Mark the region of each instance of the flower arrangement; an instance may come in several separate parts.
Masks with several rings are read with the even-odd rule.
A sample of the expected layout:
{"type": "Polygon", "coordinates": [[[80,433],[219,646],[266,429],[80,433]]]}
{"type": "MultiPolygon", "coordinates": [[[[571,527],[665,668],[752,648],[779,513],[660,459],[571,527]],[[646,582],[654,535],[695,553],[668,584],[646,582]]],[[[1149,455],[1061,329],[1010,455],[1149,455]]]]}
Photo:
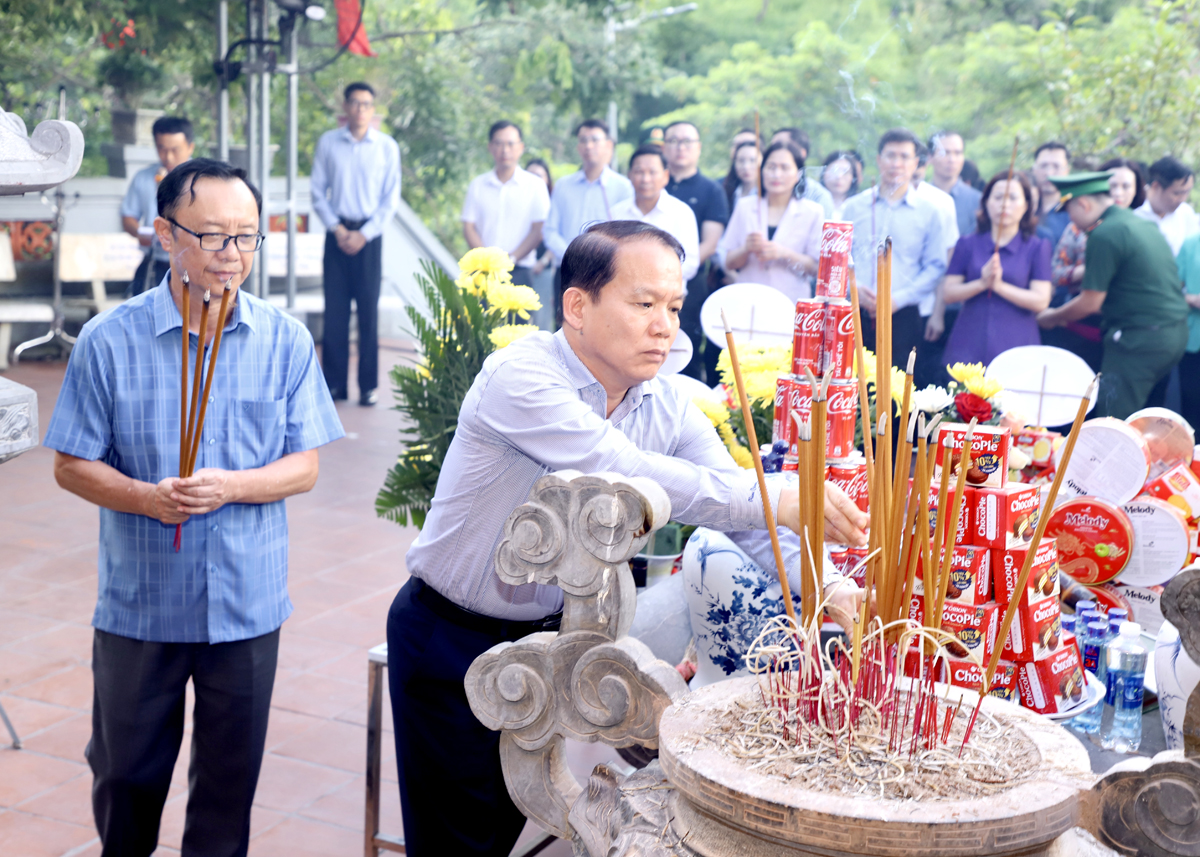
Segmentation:
{"type": "Polygon", "coordinates": [[[440,472],[440,467],[454,435],[462,401],[489,354],[539,330],[528,322],[529,312],[542,308],[535,290],[511,282],[512,261],[505,252],[496,248],[475,248],[459,260],[461,276],[455,281],[444,271],[428,263],[422,263],[423,273],[415,275],[429,311],[410,306],[405,309],[422,355],[414,366],[395,366],[390,373],[397,409],[407,418],[402,433],[403,451],[386,475],[385,482],[376,499],[376,514],[403,525],[423,526],[440,472]]]}
{"type": "Polygon", "coordinates": [[[953,380],[945,388],[933,385],[913,393],[913,408],[932,416],[940,413],[946,421],[966,423],[975,417],[980,425],[999,425],[1004,414],[1001,404],[1002,386],[998,381],[984,377],[985,367],[980,363],[947,365],[947,370],[953,380]]]}

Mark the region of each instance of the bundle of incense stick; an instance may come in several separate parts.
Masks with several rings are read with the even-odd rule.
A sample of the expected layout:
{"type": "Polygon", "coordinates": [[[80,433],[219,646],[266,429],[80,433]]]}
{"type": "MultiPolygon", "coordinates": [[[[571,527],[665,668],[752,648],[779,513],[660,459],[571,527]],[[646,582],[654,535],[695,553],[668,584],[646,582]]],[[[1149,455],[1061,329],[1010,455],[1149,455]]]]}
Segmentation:
{"type": "MultiPolygon", "coordinates": [[[[214,370],[227,315],[229,299],[232,293],[232,275],[225,284],[218,312],[218,318],[201,397],[201,380],[205,354],[209,353],[206,341],[211,297],[211,290],[205,289],[197,342],[197,355],[189,408],[188,385],[188,367],[190,347],[190,308],[189,279],[185,271],[183,278],[182,314],[182,362],[180,428],[180,454],[179,477],[184,478],[193,475],[213,380],[214,370]]],[[[181,549],[182,524],[177,524],[174,537],[174,548],[177,553],[181,549]]]]}
{"type": "Polygon", "coordinates": [[[824,488],[826,470],[828,389],[832,378],[832,372],[828,370],[819,382],[810,368],[805,366],[810,388],[813,392],[810,419],[806,422],[798,411],[793,410],[789,416],[797,423],[798,439],[798,481],[801,531],[801,584],[802,626],[807,628],[817,617],[823,578],[824,488]]]}

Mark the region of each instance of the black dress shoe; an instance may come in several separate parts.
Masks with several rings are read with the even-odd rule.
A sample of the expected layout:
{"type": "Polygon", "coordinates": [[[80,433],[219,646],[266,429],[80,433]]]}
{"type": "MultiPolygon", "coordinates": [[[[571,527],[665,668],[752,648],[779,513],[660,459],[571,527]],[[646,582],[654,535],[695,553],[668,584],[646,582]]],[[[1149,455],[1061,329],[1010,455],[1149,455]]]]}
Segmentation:
{"type": "Polygon", "coordinates": [[[377,391],[373,389],[363,392],[359,401],[360,406],[375,406],[378,400],[377,391]]]}

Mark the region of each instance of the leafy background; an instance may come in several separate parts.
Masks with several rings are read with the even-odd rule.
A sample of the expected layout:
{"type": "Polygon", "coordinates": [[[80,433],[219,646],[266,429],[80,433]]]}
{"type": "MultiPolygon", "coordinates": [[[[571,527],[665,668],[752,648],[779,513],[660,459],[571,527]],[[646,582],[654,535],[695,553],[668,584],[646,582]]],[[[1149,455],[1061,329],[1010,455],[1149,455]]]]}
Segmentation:
{"type": "MultiPolygon", "coordinates": [[[[1073,3],[1042,0],[859,0],[838,4],[808,0],[698,0],[699,10],[618,33],[610,50],[604,36],[604,1],[573,0],[366,0],[364,18],[378,58],[347,56],[301,81],[301,170],[306,173],[318,135],[334,125],[343,85],[364,78],[376,86],[385,128],[403,147],[403,195],[454,253],[464,250],[457,217],[469,177],[490,167],[484,143],[487,125],[502,116],[523,124],[530,153],[548,158],[559,175],[575,168],[571,127],[584,116],[603,115],[610,97],[620,106],[622,140],[636,139],[647,124],[684,116],[697,123],[706,142],[702,164],[708,174],[723,175],[729,166],[726,140],[760,111],[764,130],[798,123],[813,136],[813,160],[836,148],[854,147],[869,155],[881,129],[903,123],[923,135],[945,127],[958,129],[985,176],[1006,164],[1014,132],[1021,135],[1022,162],[1028,165],[1035,145],[1049,138],[1065,140],[1085,167],[1118,152],[1149,161],[1169,152],[1196,164],[1200,137],[1194,126],[1200,93],[1200,22],[1196,0],[1170,3],[1118,0],[1073,3]]],[[[99,144],[111,139],[109,110],[125,103],[185,113],[197,124],[202,149],[215,143],[216,80],[214,72],[216,4],[158,0],[0,0],[0,104],[32,124],[56,112],[59,85],[67,87],[70,118],[82,125],[88,145],[83,174],[104,174],[99,144]],[[131,19],[136,34],[119,44],[118,34],[131,19]]],[[[276,142],[283,142],[285,81],[280,75],[271,89],[276,142]]],[[[235,143],[240,141],[245,91],[239,81],[232,90],[235,143]]],[[[620,4],[623,20],[667,5],[663,0],[620,4]]],[[[244,6],[231,2],[231,41],[244,35],[244,6]]],[[[330,41],[333,13],[328,21],[309,36],[330,41]]]]}

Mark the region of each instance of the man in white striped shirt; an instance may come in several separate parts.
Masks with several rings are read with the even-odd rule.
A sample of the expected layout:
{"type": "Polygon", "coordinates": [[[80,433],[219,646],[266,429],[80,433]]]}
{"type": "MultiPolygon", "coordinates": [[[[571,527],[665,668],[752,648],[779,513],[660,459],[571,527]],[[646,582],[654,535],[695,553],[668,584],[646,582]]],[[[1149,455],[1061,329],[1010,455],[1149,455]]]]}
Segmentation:
{"type": "MultiPolygon", "coordinates": [[[[668,381],[656,377],[677,332],[683,296],[682,248],[676,238],[652,225],[632,220],[595,224],[572,242],[562,261],[564,326],[555,334],[539,332],[490,356],[467,394],[425,526],[406,557],[411,579],[399,592],[388,618],[389,675],[406,842],[409,854],[508,854],[525,821],[508,796],[499,762],[499,736],[473,719],[461,681],[474,658],[498,643],[556,627],[563,594],[556,586],[503,584],[494,572],[493,558],[505,521],[542,475],[563,469],[652,477],[668,493],[674,519],[727,533],[740,549],[766,569],[774,566],[756,475],[736,465],[705,415],[668,381]]],[[[827,491],[827,534],[847,543],[865,544],[865,516],[836,487],[827,491]]],[[[767,489],[782,526],[799,528],[798,492],[783,490],[783,479],[773,479],[767,489]]],[[[799,543],[792,532],[785,532],[785,561],[797,592],[799,543]]],[[[851,610],[857,602],[853,587],[843,587],[834,600],[851,610]]],[[[827,587],[839,578],[827,570],[827,587]]]]}

